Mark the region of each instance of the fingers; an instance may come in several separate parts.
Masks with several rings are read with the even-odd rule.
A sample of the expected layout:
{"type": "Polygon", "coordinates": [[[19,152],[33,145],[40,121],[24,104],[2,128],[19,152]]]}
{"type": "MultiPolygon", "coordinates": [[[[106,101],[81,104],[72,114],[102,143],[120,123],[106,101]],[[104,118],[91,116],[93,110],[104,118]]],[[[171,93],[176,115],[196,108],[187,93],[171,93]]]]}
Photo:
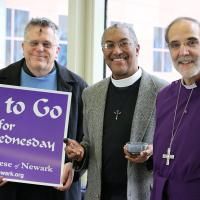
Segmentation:
{"type": "Polygon", "coordinates": [[[74,173],[74,171],[72,167],[72,163],[68,162],[70,163],[66,163],[64,166],[62,177],[62,181],[63,185],[59,187],[55,188],[60,191],[64,191],[69,189],[73,181],[74,173]]]}
{"type": "Polygon", "coordinates": [[[132,154],[128,152],[126,145],[124,147],[125,158],[129,160],[130,162],[137,163],[142,163],[148,160],[149,158],[153,153],[153,145],[149,144],[151,145],[148,145],[147,149],[141,152],[139,153],[141,154],[132,154]]]}
{"type": "Polygon", "coordinates": [[[65,149],[65,151],[69,159],[74,160],[81,161],[83,159],[84,153],[84,149],[79,143],[74,140],[70,139],[68,139],[65,149]]]}
{"type": "Polygon", "coordinates": [[[68,179],[64,184],[63,182],[63,186],[56,187],[57,190],[61,191],[65,191],[69,189],[73,181],[73,178],[68,178],[68,179]]]}
{"type": "Polygon", "coordinates": [[[67,179],[63,184],[63,185],[62,189],[61,187],[62,191],[67,190],[69,189],[73,181],[73,173],[74,172],[70,173],[67,179]]]}
{"type": "Polygon", "coordinates": [[[7,183],[6,179],[5,181],[3,177],[0,177],[0,187],[6,184],[7,183]]]}
{"type": "Polygon", "coordinates": [[[149,144],[146,150],[145,150],[141,152],[141,156],[145,156],[150,157],[152,154],[153,156],[153,145],[151,144],[149,144]]]}

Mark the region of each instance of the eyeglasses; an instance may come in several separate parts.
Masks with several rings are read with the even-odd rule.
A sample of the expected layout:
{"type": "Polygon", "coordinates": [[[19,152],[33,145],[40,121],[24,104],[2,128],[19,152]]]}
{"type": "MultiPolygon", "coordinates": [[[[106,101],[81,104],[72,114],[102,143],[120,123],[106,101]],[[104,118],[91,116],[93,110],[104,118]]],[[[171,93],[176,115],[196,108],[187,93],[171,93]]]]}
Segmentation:
{"type": "Polygon", "coordinates": [[[181,43],[182,42],[176,41],[175,41],[168,43],[168,47],[172,50],[179,50],[182,44],[186,47],[189,48],[196,48],[199,44],[199,40],[196,38],[191,38],[187,40],[186,41],[181,43]]]}
{"type": "Polygon", "coordinates": [[[36,47],[41,43],[43,47],[47,49],[50,49],[54,46],[56,46],[56,44],[52,44],[51,42],[45,41],[40,41],[42,42],[35,40],[25,40],[24,42],[28,44],[28,45],[32,47],[36,47]]]}
{"type": "Polygon", "coordinates": [[[121,40],[123,41],[116,42],[112,42],[108,41],[110,42],[104,42],[106,43],[102,44],[102,48],[107,51],[112,51],[116,46],[117,44],[119,48],[123,50],[127,50],[133,43],[130,42],[126,40],[121,40]]]}

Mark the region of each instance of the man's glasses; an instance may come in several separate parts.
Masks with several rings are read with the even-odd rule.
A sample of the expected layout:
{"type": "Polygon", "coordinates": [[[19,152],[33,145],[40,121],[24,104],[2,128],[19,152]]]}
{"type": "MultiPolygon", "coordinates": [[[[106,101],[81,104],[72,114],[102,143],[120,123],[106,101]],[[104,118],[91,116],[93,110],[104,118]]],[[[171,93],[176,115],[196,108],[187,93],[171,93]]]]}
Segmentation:
{"type": "Polygon", "coordinates": [[[36,47],[40,44],[42,44],[43,47],[47,49],[50,49],[54,46],[56,46],[56,44],[52,44],[51,42],[45,41],[40,41],[42,42],[35,40],[25,40],[24,42],[28,44],[28,45],[32,47],[36,47]]]}
{"type": "Polygon", "coordinates": [[[103,45],[102,43],[102,48],[107,51],[112,51],[116,46],[117,44],[119,48],[123,50],[126,50],[132,45],[134,44],[132,43],[131,42],[126,40],[123,40],[118,42],[113,42],[109,41],[104,43],[103,45]]]}
{"type": "Polygon", "coordinates": [[[172,50],[178,50],[180,49],[182,44],[186,47],[189,48],[196,48],[199,44],[199,40],[196,38],[190,38],[185,41],[181,43],[182,42],[177,41],[173,41],[169,43],[168,42],[168,47],[172,50]]]}

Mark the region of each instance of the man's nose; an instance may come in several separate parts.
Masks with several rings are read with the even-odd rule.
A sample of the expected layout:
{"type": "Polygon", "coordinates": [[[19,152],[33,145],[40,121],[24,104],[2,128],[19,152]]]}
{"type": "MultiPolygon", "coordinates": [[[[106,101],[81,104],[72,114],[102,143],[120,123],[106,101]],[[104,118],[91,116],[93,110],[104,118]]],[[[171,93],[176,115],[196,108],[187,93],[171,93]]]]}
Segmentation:
{"type": "Polygon", "coordinates": [[[121,53],[122,51],[122,50],[119,44],[116,43],[113,49],[113,53],[121,53]]]}
{"type": "Polygon", "coordinates": [[[179,55],[188,55],[189,53],[189,49],[187,45],[183,44],[181,44],[179,51],[179,55]]]}
{"type": "Polygon", "coordinates": [[[44,50],[44,47],[42,42],[39,42],[36,47],[37,50],[44,50]]]}

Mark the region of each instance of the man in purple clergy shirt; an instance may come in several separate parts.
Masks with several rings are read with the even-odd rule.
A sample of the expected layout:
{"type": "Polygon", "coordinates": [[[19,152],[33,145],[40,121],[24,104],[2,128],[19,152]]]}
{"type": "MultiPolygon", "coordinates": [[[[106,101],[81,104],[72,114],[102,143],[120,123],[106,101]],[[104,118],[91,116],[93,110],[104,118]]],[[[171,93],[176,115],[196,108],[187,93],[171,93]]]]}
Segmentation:
{"type": "Polygon", "coordinates": [[[167,28],[166,31],[165,39],[168,45],[175,68],[181,74],[182,78],[172,83],[164,89],[158,94],[156,108],[156,126],[154,138],[154,148],[153,152],[154,170],[154,175],[153,188],[151,196],[151,200],[200,200],[200,158],[199,154],[200,150],[200,145],[199,141],[200,137],[200,124],[199,120],[200,104],[200,22],[194,19],[186,17],[180,17],[171,22],[167,28]]]}

